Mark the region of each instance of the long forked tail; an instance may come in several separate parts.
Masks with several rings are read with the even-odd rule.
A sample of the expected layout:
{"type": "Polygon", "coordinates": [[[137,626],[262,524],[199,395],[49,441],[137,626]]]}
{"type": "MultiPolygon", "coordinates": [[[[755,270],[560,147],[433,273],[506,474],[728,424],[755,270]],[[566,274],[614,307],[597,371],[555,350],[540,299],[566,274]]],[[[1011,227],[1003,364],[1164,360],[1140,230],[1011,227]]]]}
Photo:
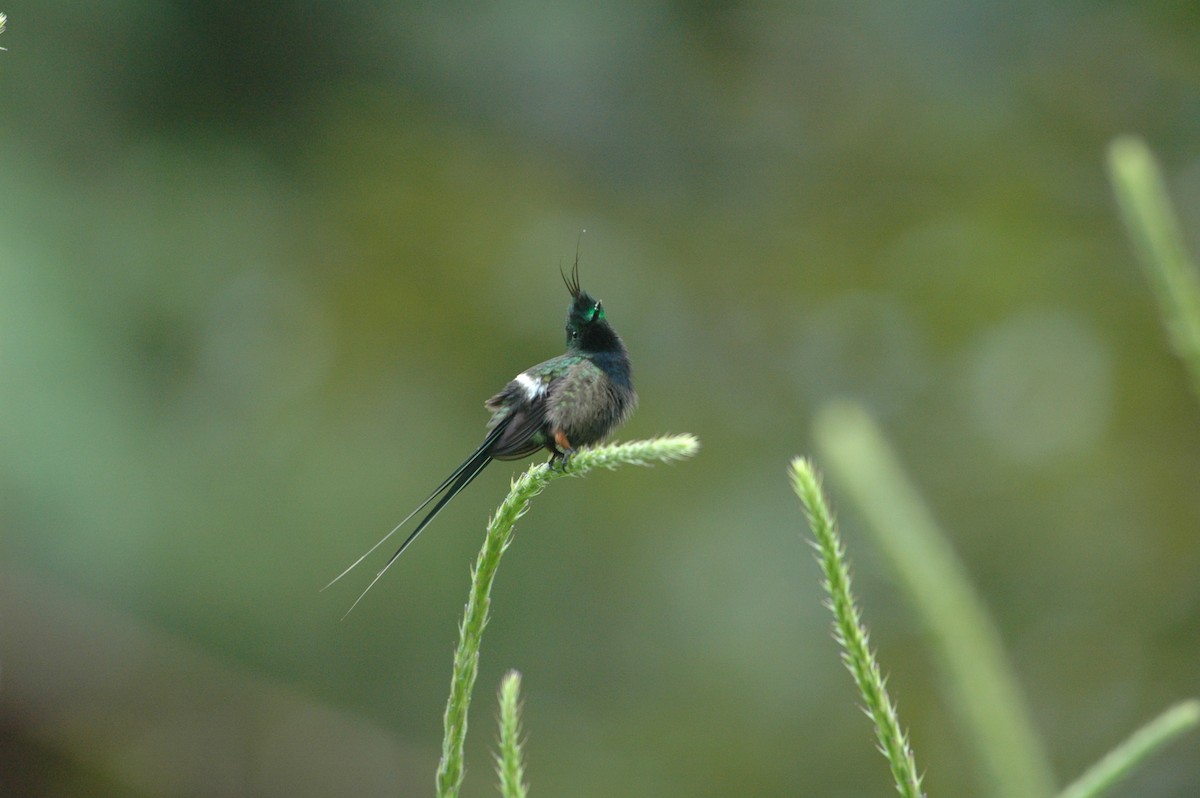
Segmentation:
{"type": "Polygon", "coordinates": [[[471,456],[458,467],[417,507],[376,543],[342,572],[323,587],[323,591],[339,581],[381,546],[414,517],[440,495],[440,499],[389,559],[351,606],[346,614],[353,610],[366,594],[424,529],[453,498],[475,479],[492,460],[489,450],[502,433],[507,424],[501,423],[491,430],[483,442],[471,456]]]}

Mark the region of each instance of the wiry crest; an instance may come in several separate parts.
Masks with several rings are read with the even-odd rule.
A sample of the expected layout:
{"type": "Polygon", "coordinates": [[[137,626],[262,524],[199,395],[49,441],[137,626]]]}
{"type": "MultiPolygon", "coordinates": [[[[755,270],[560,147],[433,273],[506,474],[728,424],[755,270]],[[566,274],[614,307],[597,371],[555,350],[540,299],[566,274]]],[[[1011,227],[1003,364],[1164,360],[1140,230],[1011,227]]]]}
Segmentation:
{"type": "Polygon", "coordinates": [[[579,276],[578,272],[579,266],[579,254],[577,250],[572,270],[569,276],[563,272],[560,264],[560,274],[573,299],[578,299],[582,293],[579,282],[579,276]]]}

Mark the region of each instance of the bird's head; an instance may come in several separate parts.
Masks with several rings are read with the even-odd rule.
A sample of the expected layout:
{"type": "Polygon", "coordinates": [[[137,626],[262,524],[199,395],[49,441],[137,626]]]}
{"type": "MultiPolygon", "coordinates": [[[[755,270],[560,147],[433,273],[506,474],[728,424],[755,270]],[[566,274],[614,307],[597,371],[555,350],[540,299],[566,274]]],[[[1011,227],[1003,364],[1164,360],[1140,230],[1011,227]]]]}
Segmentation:
{"type": "Polygon", "coordinates": [[[588,353],[618,351],[622,345],[613,328],[607,322],[602,304],[580,288],[578,273],[578,256],[577,256],[570,275],[563,274],[563,278],[573,300],[569,308],[566,323],[566,343],[568,350],[588,353]]]}

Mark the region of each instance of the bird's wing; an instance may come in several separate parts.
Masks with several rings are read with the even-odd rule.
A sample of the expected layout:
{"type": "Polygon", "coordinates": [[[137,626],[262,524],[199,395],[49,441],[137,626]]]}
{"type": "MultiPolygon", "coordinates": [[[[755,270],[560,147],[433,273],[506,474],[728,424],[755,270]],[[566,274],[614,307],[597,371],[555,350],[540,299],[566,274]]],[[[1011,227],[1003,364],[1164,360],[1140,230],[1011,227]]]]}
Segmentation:
{"type": "Polygon", "coordinates": [[[560,357],[546,361],[523,372],[507,384],[504,390],[489,399],[484,405],[493,412],[491,426],[506,425],[504,432],[491,447],[490,455],[498,459],[517,459],[528,455],[547,445],[546,424],[549,402],[556,385],[577,361],[576,357],[560,357]]]}
{"type": "Polygon", "coordinates": [[[503,433],[497,440],[491,450],[491,456],[497,459],[517,459],[530,455],[545,446],[547,439],[544,431],[546,415],[546,399],[542,397],[532,402],[525,403],[510,410],[507,417],[509,421],[503,433]]]}

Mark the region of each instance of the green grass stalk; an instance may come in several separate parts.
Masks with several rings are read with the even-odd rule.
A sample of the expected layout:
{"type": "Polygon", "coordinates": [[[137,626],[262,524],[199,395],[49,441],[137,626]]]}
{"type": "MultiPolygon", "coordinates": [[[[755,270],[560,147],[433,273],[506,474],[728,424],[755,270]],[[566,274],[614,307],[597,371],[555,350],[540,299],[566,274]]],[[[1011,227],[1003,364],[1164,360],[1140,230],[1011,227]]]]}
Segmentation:
{"type": "Polygon", "coordinates": [[[844,403],[825,407],[816,417],[816,439],[833,477],[857,505],[932,638],[939,668],[950,691],[948,699],[960,718],[967,738],[984,770],[980,781],[995,798],[1047,798],[1055,793],[1054,778],[1018,682],[1008,662],[999,633],[947,539],[940,530],[876,425],[859,405],[844,403]]]}
{"type": "Polygon", "coordinates": [[[477,674],[481,639],[490,615],[491,590],[501,557],[511,541],[514,524],[527,511],[530,501],[556,479],[566,476],[580,476],[597,468],[615,468],[621,465],[649,465],[655,462],[667,462],[689,457],[699,449],[698,441],[689,434],[601,446],[576,452],[565,470],[550,469],[545,463],[532,466],[515,480],[508,495],[490,519],[484,542],[471,573],[471,586],[462,621],[459,626],[459,640],[454,656],[451,686],[444,717],[443,751],[437,774],[437,798],[455,798],[460,791],[464,770],[463,751],[467,728],[468,710],[477,674]]]}
{"type": "Polygon", "coordinates": [[[869,646],[868,634],[852,596],[849,565],[831,513],[822,492],[818,475],[809,461],[797,457],[790,468],[793,487],[802,502],[814,537],[820,565],[824,574],[824,587],[829,595],[829,606],[834,616],[834,637],[843,650],[842,660],[851,673],[862,696],[866,712],[874,723],[880,750],[888,761],[899,793],[906,798],[920,798],[923,794],[914,758],[906,735],[900,724],[895,706],[889,696],[877,662],[869,646]]]}
{"type": "Polygon", "coordinates": [[[496,764],[502,798],[527,798],[528,789],[524,777],[524,759],[522,750],[521,707],[520,693],[521,679],[519,672],[512,670],[507,673],[502,680],[499,692],[499,748],[496,758],[496,764]]]}
{"type": "Polygon", "coordinates": [[[1060,793],[1059,798],[1097,798],[1125,777],[1149,756],[1180,735],[1200,725],[1200,701],[1193,699],[1178,703],[1141,728],[1060,793]]]}
{"type": "Polygon", "coordinates": [[[1158,300],[1171,344],[1189,371],[1194,393],[1200,399],[1200,275],[1189,255],[1159,167],[1152,153],[1139,138],[1123,135],[1111,142],[1108,153],[1109,172],[1121,214],[1139,259],[1144,267],[1158,300]]]}

